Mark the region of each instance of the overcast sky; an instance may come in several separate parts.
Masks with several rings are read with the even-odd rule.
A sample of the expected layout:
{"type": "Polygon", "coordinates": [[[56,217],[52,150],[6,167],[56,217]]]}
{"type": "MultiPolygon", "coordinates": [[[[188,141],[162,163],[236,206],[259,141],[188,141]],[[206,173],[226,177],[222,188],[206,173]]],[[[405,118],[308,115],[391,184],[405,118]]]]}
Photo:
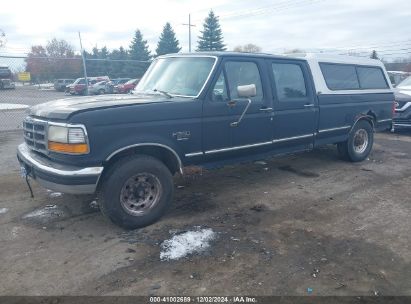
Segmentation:
{"type": "Polygon", "coordinates": [[[261,0],[257,1],[243,0],[217,0],[197,1],[193,0],[111,1],[81,1],[73,0],[62,2],[49,0],[41,1],[31,1],[21,0],[3,2],[0,14],[0,28],[5,31],[7,38],[6,49],[0,49],[0,53],[23,53],[30,49],[30,45],[45,44],[54,37],[68,40],[78,51],[79,45],[77,32],[81,30],[84,47],[89,50],[94,46],[101,47],[106,46],[111,49],[121,46],[128,47],[136,28],[140,29],[149,44],[150,49],[153,53],[164,23],[168,21],[172,24],[184,52],[188,50],[188,27],[181,24],[188,22],[188,13],[192,14],[192,21],[196,26],[192,30],[193,49],[197,48],[197,37],[209,10],[213,9],[220,20],[225,42],[229,50],[240,44],[252,43],[261,47],[264,52],[273,52],[277,53],[296,48],[307,50],[329,49],[334,51],[352,49],[367,52],[375,48],[383,58],[411,57],[411,0],[281,0],[275,1],[261,0]]]}

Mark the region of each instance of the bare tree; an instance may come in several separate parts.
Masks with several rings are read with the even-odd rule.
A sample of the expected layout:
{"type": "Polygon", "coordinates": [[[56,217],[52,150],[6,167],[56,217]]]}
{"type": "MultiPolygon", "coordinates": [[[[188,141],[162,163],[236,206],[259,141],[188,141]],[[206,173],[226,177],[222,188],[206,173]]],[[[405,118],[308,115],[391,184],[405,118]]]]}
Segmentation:
{"type": "Polygon", "coordinates": [[[0,48],[5,46],[6,42],[6,37],[5,33],[1,28],[0,31],[0,48]]]}
{"type": "Polygon", "coordinates": [[[261,47],[258,46],[254,44],[250,43],[246,44],[237,46],[232,50],[237,52],[252,53],[258,53],[262,51],[261,47]]]}
{"type": "Polygon", "coordinates": [[[284,51],[284,54],[301,54],[306,52],[302,49],[296,48],[294,49],[292,49],[284,51]]]}

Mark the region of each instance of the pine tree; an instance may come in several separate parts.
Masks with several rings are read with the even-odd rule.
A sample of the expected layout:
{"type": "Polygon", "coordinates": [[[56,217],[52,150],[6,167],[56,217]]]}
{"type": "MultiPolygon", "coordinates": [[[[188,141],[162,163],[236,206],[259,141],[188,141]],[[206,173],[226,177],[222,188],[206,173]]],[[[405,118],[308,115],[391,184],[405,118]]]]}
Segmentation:
{"type": "Polygon", "coordinates": [[[170,23],[167,22],[164,27],[158,42],[156,52],[157,56],[158,56],[171,53],[178,53],[181,49],[181,47],[179,47],[179,41],[175,38],[175,33],[170,24],[170,23]]]}
{"type": "Polygon", "coordinates": [[[126,67],[125,72],[129,77],[135,78],[139,78],[143,75],[147,68],[148,68],[149,64],[145,62],[137,62],[140,61],[148,61],[151,59],[151,55],[147,45],[147,41],[143,39],[141,32],[137,29],[134,37],[131,43],[129,52],[129,59],[136,60],[135,62],[129,62],[126,67]]]}
{"type": "Polygon", "coordinates": [[[379,59],[378,55],[376,51],[377,50],[373,50],[370,57],[372,59],[379,59]]]}
{"type": "Polygon", "coordinates": [[[223,37],[218,17],[213,14],[215,13],[211,10],[203,25],[203,31],[201,31],[202,36],[198,37],[199,39],[198,44],[197,51],[225,51],[226,49],[225,45],[223,42],[223,37]]]}
{"type": "Polygon", "coordinates": [[[139,29],[135,30],[135,35],[131,43],[129,52],[130,58],[130,59],[142,61],[146,61],[150,60],[151,57],[150,52],[148,49],[147,41],[142,39],[144,38],[143,37],[139,29]]]}

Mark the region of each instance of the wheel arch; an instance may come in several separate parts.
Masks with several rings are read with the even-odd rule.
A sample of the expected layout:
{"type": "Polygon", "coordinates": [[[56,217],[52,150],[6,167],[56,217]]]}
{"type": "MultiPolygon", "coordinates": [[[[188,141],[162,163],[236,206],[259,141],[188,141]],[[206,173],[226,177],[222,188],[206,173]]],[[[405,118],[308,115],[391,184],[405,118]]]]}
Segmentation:
{"type": "Polygon", "coordinates": [[[145,155],[152,156],[162,161],[168,168],[172,174],[178,172],[183,173],[183,165],[180,157],[178,153],[172,148],[166,145],[158,143],[140,143],[123,147],[113,152],[106,158],[105,163],[105,167],[109,167],[113,163],[122,157],[134,154],[141,154],[145,155]]]}
{"type": "Polygon", "coordinates": [[[370,110],[365,114],[361,114],[355,117],[355,119],[353,125],[352,125],[349,133],[351,133],[351,132],[359,121],[364,120],[369,122],[373,130],[374,130],[376,120],[376,116],[375,113],[370,110]]]}

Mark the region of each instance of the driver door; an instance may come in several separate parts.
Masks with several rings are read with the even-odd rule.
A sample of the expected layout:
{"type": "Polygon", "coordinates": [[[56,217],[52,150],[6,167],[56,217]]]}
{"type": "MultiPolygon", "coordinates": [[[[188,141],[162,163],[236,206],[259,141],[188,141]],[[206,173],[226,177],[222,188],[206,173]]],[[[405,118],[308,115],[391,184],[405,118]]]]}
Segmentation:
{"type": "Polygon", "coordinates": [[[262,78],[262,70],[263,63],[256,59],[225,59],[212,84],[211,89],[204,103],[203,114],[203,150],[209,158],[219,155],[246,154],[257,152],[260,148],[270,146],[272,139],[272,98],[269,97],[269,93],[264,90],[262,78]],[[248,99],[238,97],[237,86],[255,84],[257,93],[256,96],[250,98],[251,102],[246,112],[248,99]],[[233,122],[238,122],[240,117],[244,112],[244,116],[237,126],[233,122]]]}

